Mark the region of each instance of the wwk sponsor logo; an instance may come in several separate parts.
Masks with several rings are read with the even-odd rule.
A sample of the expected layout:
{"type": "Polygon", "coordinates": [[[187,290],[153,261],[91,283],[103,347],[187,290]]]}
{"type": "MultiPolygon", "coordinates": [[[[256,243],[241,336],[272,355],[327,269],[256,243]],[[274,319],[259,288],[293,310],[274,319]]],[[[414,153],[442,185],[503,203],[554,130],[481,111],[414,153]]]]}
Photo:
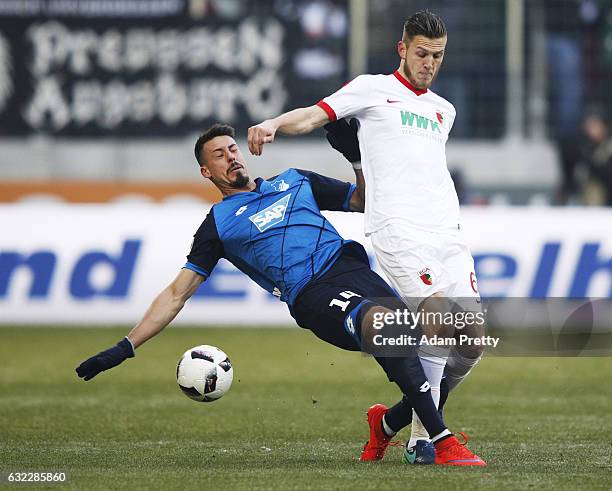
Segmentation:
{"type": "Polygon", "coordinates": [[[440,127],[443,126],[443,115],[440,113],[437,114],[438,121],[435,121],[424,116],[408,111],[400,110],[402,126],[406,126],[423,130],[428,130],[432,132],[441,134],[442,132],[440,127]]]}

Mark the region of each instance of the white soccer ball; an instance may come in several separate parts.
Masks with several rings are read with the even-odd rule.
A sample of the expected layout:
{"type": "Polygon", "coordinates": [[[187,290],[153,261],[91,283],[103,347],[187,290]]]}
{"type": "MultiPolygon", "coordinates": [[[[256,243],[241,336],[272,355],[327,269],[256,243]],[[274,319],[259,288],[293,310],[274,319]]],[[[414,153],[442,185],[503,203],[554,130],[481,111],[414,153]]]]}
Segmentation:
{"type": "Polygon", "coordinates": [[[208,345],[200,345],[186,351],[179,360],[176,372],[177,382],[183,393],[193,400],[200,402],[211,402],[220,398],[229,390],[233,379],[233,367],[227,355],[217,347],[208,345]]]}

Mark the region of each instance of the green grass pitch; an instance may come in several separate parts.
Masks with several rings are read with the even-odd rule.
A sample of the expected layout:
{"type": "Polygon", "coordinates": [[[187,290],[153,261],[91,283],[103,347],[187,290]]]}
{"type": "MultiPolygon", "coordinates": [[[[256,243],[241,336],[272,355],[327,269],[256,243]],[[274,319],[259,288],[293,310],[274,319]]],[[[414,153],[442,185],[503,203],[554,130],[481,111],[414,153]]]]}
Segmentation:
{"type": "MultiPolygon", "coordinates": [[[[488,468],[409,467],[401,463],[401,449],[391,447],[382,463],[359,464],[360,447],[367,439],[366,409],[374,402],[394,403],[400,395],[372,359],[330,347],[302,329],[170,328],[138,350],[137,357],[87,383],[77,378],[73,368],[84,358],[117,342],[128,330],[113,328],[0,328],[0,472],[32,470],[66,470],[70,483],[48,488],[95,489],[503,489],[612,489],[612,358],[485,358],[463,386],[451,395],[445,416],[450,428],[471,434],[470,447],[489,462],[488,468]],[[174,380],[177,359],[186,349],[199,344],[214,344],[228,352],[236,373],[232,389],[222,400],[207,404],[192,402],[179,391],[174,380]]],[[[409,429],[399,435],[405,440],[409,429]]]]}

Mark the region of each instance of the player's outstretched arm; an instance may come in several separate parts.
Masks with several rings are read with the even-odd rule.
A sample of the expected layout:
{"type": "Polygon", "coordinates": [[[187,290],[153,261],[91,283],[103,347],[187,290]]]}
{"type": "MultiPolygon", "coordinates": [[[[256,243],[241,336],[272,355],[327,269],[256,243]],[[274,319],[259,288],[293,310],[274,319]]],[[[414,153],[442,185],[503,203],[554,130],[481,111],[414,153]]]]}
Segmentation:
{"type": "Polygon", "coordinates": [[[320,127],[329,122],[329,118],[326,112],[316,104],[305,108],[296,109],[285,113],[275,118],[263,121],[263,122],[248,129],[248,143],[249,151],[254,155],[261,155],[262,153],[264,144],[273,142],[277,132],[288,135],[297,135],[309,133],[315,129],[320,127]]]}
{"type": "Polygon", "coordinates": [[[91,379],[101,372],[117,366],[127,359],[135,356],[134,350],[139,346],[160,332],[173,320],[183,307],[185,303],[195,292],[205,278],[188,269],[182,269],[174,281],[160,293],[152,303],[142,319],[127,336],[114,346],[95,355],[86,360],[76,368],[77,375],[87,381],[91,379]]]}
{"type": "Polygon", "coordinates": [[[167,326],[176,316],[182,309],[188,299],[193,295],[204,280],[204,277],[188,269],[182,269],[173,282],[160,293],[152,303],[146,312],[143,318],[130,332],[127,337],[136,348],[157,334],[167,326]]]}

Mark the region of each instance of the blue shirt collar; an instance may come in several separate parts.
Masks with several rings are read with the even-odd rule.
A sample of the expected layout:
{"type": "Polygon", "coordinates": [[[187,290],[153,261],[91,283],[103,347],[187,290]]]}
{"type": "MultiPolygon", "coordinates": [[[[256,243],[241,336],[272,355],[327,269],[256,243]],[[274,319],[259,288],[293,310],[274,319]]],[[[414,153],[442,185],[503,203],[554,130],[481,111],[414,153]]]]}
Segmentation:
{"type": "Polygon", "coordinates": [[[228,200],[234,197],[241,196],[245,194],[254,193],[261,193],[260,189],[261,185],[264,180],[263,178],[259,177],[254,180],[256,185],[255,189],[252,191],[248,191],[237,193],[227,196],[226,196],[221,200],[224,201],[228,200]]]}

